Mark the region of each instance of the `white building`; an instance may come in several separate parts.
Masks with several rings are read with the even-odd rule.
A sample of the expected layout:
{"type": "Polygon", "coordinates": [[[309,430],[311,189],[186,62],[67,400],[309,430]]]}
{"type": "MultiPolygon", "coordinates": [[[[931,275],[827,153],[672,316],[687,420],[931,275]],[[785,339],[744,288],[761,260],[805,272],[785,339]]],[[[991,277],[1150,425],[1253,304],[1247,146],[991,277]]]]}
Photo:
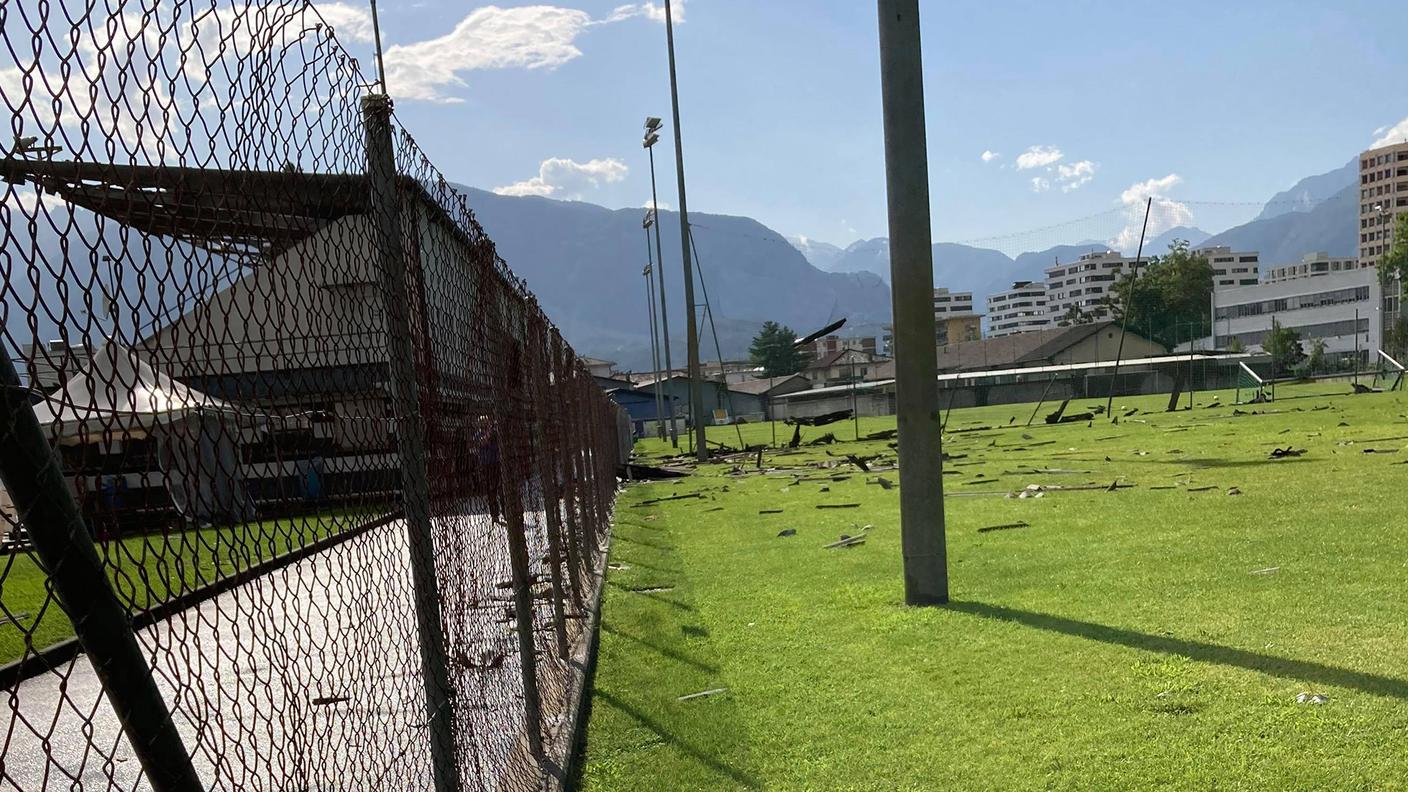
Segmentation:
{"type": "Polygon", "coordinates": [[[1109,312],[1105,302],[1117,280],[1133,265],[1134,260],[1113,251],[1085,253],[1072,263],[1055,265],[1045,269],[1046,280],[1047,314],[1051,325],[1071,324],[1066,317],[1071,308],[1079,308],[1084,315],[1080,321],[1091,321],[1109,318],[1109,312]]]}
{"type": "Polygon", "coordinates": [[[972,292],[953,292],[946,288],[935,288],[933,292],[933,307],[935,319],[941,320],[953,315],[970,315],[974,313],[972,292]]]}
{"type": "Polygon", "coordinates": [[[1220,349],[1226,349],[1234,339],[1245,349],[1261,347],[1275,319],[1281,326],[1296,330],[1304,340],[1324,339],[1328,354],[1351,353],[1358,349],[1363,360],[1372,360],[1373,352],[1381,347],[1380,313],[1382,302],[1382,291],[1375,269],[1359,268],[1351,270],[1225,289],[1215,293],[1213,300],[1215,346],[1220,349]]]}
{"type": "Polygon", "coordinates": [[[1259,281],[1259,256],[1257,252],[1251,251],[1242,252],[1234,251],[1227,245],[1194,249],[1193,254],[1205,257],[1213,271],[1214,277],[1213,281],[1215,291],[1227,288],[1256,285],[1259,281]]]}
{"type": "Polygon", "coordinates": [[[987,306],[989,326],[988,337],[995,337],[1048,328],[1052,323],[1048,313],[1046,284],[1040,282],[1021,281],[1013,283],[1013,288],[987,296],[987,306]]]}
{"type": "Polygon", "coordinates": [[[1360,268],[1359,260],[1354,257],[1333,257],[1327,252],[1308,253],[1299,263],[1266,268],[1264,281],[1271,283],[1300,278],[1310,277],[1353,270],[1360,268]]]}

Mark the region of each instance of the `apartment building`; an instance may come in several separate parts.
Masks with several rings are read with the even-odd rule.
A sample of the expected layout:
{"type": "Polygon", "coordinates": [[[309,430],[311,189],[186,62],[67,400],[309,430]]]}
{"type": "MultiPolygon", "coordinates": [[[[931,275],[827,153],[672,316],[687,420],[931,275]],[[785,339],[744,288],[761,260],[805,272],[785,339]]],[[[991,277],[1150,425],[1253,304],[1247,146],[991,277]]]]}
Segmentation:
{"type": "Polygon", "coordinates": [[[1361,268],[1359,261],[1356,257],[1333,257],[1327,252],[1308,253],[1299,263],[1267,268],[1264,273],[1264,282],[1273,283],[1296,279],[1354,270],[1361,268]]]}
{"type": "Polygon", "coordinates": [[[951,315],[970,315],[974,313],[973,298],[972,292],[953,292],[946,288],[935,288],[933,292],[933,308],[936,321],[951,315]]]}
{"type": "Polygon", "coordinates": [[[1217,348],[1226,349],[1234,338],[1245,348],[1261,347],[1274,321],[1298,332],[1304,340],[1324,339],[1327,353],[1342,354],[1359,351],[1362,361],[1371,359],[1372,352],[1381,346],[1380,316],[1382,291],[1375,269],[1359,268],[1226,289],[1216,294],[1214,305],[1214,342],[1217,348]]]}
{"type": "Polygon", "coordinates": [[[1057,264],[1044,270],[1046,277],[1047,316],[1051,325],[1074,323],[1067,318],[1073,308],[1078,308],[1083,315],[1079,321],[1093,321],[1108,318],[1110,314],[1105,303],[1118,279],[1133,265],[1134,260],[1114,251],[1085,253],[1074,262],[1067,264],[1057,264]]]}
{"type": "Polygon", "coordinates": [[[1258,253],[1253,251],[1237,252],[1226,246],[1215,246],[1195,249],[1192,253],[1205,257],[1212,269],[1214,277],[1213,282],[1215,291],[1227,288],[1254,285],[1260,281],[1258,253]]]}
{"type": "Polygon", "coordinates": [[[998,337],[1029,331],[1045,329],[1051,326],[1051,319],[1048,314],[1046,284],[1040,282],[1018,281],[1009,289],[987,296],[988,337],[998,337]]]}
{"type": "Polygon", "coordinates": [[[1408,211],[1408,141],[1363,152],[1360,157],[1360,173],[1361,199],[1359,215],[1359,260],[1362,267],[1375,267],[1390,247],[1394,221],[1398,215],[1408,211]]]}

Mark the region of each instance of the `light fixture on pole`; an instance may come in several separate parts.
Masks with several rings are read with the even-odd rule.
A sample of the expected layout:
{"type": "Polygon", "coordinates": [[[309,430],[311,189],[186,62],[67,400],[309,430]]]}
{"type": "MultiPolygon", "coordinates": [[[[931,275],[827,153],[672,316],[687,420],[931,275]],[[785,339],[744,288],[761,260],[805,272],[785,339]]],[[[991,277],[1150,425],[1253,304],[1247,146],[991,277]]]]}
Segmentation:
{"type": "MultiPolygon", "coordinates": [[[[656,117],[647,117],[644,125],[645,133],[642,144],[649,154],[652,195],[652,205],[645,224],[647,231],[652,224],[655,228],[655,243],[656,253],[655,260],[660,263],[655,269],[657,274],[659,295],[659,320],[663,353],[664,371],[662,376],[657,366],[657,384],[663,375],[667,380],[673,373],[667,307],[667,295],[664,277],[664,264],[658,219],[658,200],[653,153],[653,147],[659,139],[658,131],[663,123],[656,117]]],[[[672,447],[678,449],[678,434],[675,420],[674,399],[667,394],[669,401],[669,432],[672,447]]]]}

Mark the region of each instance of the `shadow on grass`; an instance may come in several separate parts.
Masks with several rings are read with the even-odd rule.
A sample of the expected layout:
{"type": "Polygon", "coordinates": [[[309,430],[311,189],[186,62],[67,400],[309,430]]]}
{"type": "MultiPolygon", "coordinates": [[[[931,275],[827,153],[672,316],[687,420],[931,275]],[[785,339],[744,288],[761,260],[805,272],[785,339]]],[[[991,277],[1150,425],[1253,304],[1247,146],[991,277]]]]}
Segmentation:
{"type": "MultiPolygon", "coordinates": [[[[681,573],[681,569],[649,564],[632,558],[617,557],[613,563],[617,563],[632,567],[638,567],[651,570],[665,574],[677,575],[681,573]]],[[[624,570],[613,570],[616,571],[626,571],[624,570]]]]}
{"type": "Polygon", "coordinates": [[[947,609],[991,619],[1017,623],[1025,626],[1122,646],[1187,657],[1196,661],[1231,666],[1284,678],[1354,689],[1371,694],[1408,699],[1408,681],[1311,662],[1291,659],[1213,644],[1145,633],[1047,614],[982,603],[957,601],[948,603],[947,609]]]}
{"type": "Polygon", "coordinates": [[[692,612],[696,610],[693,606],[668,597],[661,596],[659,592],[643,591],[607,579],[606,584],[621,591],[637,596],[651,599],[671,606],[675,608],[692,612]]]}
{"type": "Polygon", "coordinates": [[[636,636],[616,630],[607,624],[603,623],[601,629],[607,634],[637,643],[668,658],[691,666],[702,671],[713,674],[719,671],[718,667],[695,659],[686,654],[670,648],[636,636]]]}
{"type": "Polygon", "coordinates": [[[653,542],[648,540],[628,537],[621,533],[615,533],[613,537],[615,540],[663,551],[672,551],[676,548],[671,544],[653,542]]]}
{"type": "Polygon", "coordinates": [[[1178,465],[1200,468],[1229,468],[1269,466],[1284,466],[1299,463],[1316,461],[1312,458],[1303,456],[1274,459],[1264,457],[1248,459],[1200,458],[1191,458],[1178,455],[1171,455],[1154,459],[1142,459],[1137,461],[1159,464],[1178,465]]]}
{"type": "Polygon", "coordinates": [[[654,733],[663,740],[704,765],[729,778],[735,783],[747,789],[761,789],[761,783],[754,777],[732,767],[700,749],[671,732],[656,720],[606,691],[597,688],[594,694],[594,700],[608,705],[629,716],[654,733]]]}

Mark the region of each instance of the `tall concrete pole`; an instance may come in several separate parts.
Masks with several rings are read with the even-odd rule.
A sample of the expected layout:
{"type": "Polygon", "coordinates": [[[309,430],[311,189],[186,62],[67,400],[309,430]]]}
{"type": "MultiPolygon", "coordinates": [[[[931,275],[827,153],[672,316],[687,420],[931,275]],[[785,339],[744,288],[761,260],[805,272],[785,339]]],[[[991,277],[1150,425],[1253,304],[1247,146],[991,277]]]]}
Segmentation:
{"type": "Polygon", "coordinates": [[[682,149],[682,140],[672,20],[671,0],[665,0],[666,27],[677,174],[685,294],[687,313],[687,342],[689,393],[694,432],[696,457],[700,462],[707,461],[709,456],[706,439],[700,375],[699,343],[694,292],[694,285],[682,149]]]}
{"type": "Polygon", "coordinates": [[[878,0],[878,13],[892,281],[901,520],[906,602],[911,605],[933,605],[948,602],[941,450],[941,426],[938,401],[935,322],[932,308],[933,276],[920,27],[918,0],[878,0]]]}

